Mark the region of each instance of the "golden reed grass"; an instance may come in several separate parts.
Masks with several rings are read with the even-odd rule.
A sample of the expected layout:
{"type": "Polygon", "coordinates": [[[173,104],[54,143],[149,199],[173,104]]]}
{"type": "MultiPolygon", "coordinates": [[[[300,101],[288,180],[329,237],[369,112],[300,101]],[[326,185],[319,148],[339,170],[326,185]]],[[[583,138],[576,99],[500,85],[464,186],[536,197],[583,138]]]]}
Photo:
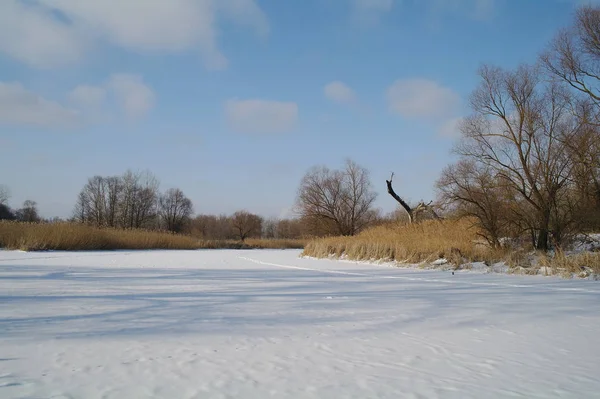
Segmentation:
{"type": "Polygon", "coordinates": [[[546,266],[551,270],[551,274],[569,275],[578,274],[588,275],[589,274],[600,275],[600,252],[584,252],[567,255],[560,250],[551,257],[544,255],[540,257],[540,261],[538,263],[540,267],[546,266]]]}
{"type": "Polygon", "coordinates": [[[0,248],[15,249],[29,251],[58,250],[72,251],[79,250],[108,250],[129,249],[133,250],[154,249],[177,249],[182,250],[205,249],[214,249],[291,248],[302,248],[305,242],[301,240],[248,240],[244,243],[235,241],[203,240],[188,236],[157,231],[129,229],[103,228],[98,228],[81,224],[67,223],[41,224],[0,221],[0,248]]]}
{"type": "Polygon", "coordinates": [[[353,260],[386,260],[404,263],[415,263],[432,261],[443,257],[451,261],[458,261],[464,258],[471,261],[488,260],[495,255],[488,246],[482,243],[472,220],[464,218],[456,220],[431,220],[415,224],[389,224],[368,229],[354,237],[335,237],[313,240],[306,245],[303,254],[312,257],[344,256],[353,260]]]}

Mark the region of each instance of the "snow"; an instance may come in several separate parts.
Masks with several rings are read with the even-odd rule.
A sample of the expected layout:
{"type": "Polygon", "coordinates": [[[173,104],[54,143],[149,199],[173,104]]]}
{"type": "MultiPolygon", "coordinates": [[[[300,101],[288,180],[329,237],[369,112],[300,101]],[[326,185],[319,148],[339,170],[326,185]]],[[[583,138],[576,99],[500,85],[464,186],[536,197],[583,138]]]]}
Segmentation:
{"type": "Polygon", "coordinates": [[[0,398],[428,398],[593,398],[600,392],[600,348],[596,343],[600,328],[600,286],[594,281],[460,271],[420,270],[349,262],[300,258],[297,250],[203,251],[64,252],[34,253],[0,251],[0,398]]]}
{"type": "Polygon", "coordinates": [[[588,234],[586,235],[580,235],[575,238],[574,243],[574,247],[572,251],[568,251],[571,253],[580,253],[586,251],[596,251],[600,250],[600,234],[588,234]]]}

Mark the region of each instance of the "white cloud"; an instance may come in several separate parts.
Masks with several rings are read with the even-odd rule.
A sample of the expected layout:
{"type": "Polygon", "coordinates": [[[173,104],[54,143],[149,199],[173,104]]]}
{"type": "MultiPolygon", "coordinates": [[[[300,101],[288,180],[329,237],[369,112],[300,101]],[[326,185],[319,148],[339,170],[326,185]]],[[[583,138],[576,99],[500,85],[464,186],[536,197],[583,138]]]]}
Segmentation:
{"type": "Polygon", "coordinates": [[[0,51],[20,61],[36,67],[55,66],[80,60],[87,50],[97,42],[108,43],[128,50],[147,53],[166,52],[179,52],[194,49],[200,50],[208,67],[221,68],[228,62],[217,46],[217,22],[220,17],[228,18],[239,24],[255,29],[260,34],[265,34],[269,31],[266,17],[254,0],[105,0],[101,1],[83,0],[42,0],[23,2],[16,0],[5,0],[0,3],[0,51]]]}
{"type": "Polygon", "coordinates": [[[335,102],[342,103],[353,103],[358,99],[355,93],[349,86],[342,82],[338,81],[334,81],[324,86],[324,93],[327,98],[335,102]]]}
{"type": "Polygon", "coordinates": [[[431,80],[423,79],[408,79],[404,80],[398,80],[389,87],[387,93],[387,99],[390,110],[404,117],[411,118],[443,118],[456,114],[460,106],[460,96],[450,88],[446,88],[431,80]]]}
{"type": "Polygon", "coordinates": [[[17,60],[35,67],[57,66],[77,61],[80,57],[84,47],[82,36],[76,34],[75,30],[69,25],[60,23],[49,15],[49,10],[34,4],[26,4],[17,0],[3,0],[0,4],[0,51],[17,60]]]}
{"type": "Polygon", "coordinates": [[[254,133],[280,133],[288,131],[292,129],[296,123],[298,118],[298,107],[296,103],[290,102],[281,102],[256,99],[243,100],[233,99],[226,103],[225,110],[228,121],[232,128],[241,132],[254,133]]]}
{"type": "Polygon", "coordinates": [[[144,116],[154,105],[156,97],[152,89],[146,85],[140,76],[124,74],[114,74],[101,85],[79,85],[66,95],[69,105],[63,104],[57,101],[47,99],[38,94],[27,89],[19,82],[0,82],[0,124],[5,125],[30,126],[47,128],[60,127],[74,127],[82,123],[89,123],[100,120],[106,120],[107,108],[117,109],[129,118],[138,118],[144,116]]]}
{"type": "Polygon", "coordinates": [[[147,114],[154,105],[156,101],[156,96],[153,90],[144,82],[142,77],[138,75],[126,74],[113,74],[106,81],[99,85],[91,85],[87,84],[78,86],[67,95],[73,105],[98,114],[104,113],[104,109],[109,101],[127,117],[132,119],[139,118],[147,114]]]}
{"type": "Polygon", "coordinates": [[[10,83],[6,83],[0,82],[0,124],[25,126],[50,128],[57,127],[69,127],[75,125],[78,120],[78,111],[66,107],[54,101],[46,99],[37,94],[26,89],[19,83],[14,82],[10,83]]]}
{"type": "Polygon", "coordinates": [[[69,99],[72,103],[76,105],[81,106],[88,108],[94,108],[99,107],[103,105],[105,101],[107,93],[106,89],[102,87],[87,85],[79,85],[68,94],[69,99]]]}
{"type": "Polygon", "coordinates": [[[130,118],[137,118],[145,115],[154,105],[156,97],[152,89],[144,83],[142,77],[137,75],[121,74],[116,74],[111,76],[108,86],[113,92],[122,111],[130,118]]]}

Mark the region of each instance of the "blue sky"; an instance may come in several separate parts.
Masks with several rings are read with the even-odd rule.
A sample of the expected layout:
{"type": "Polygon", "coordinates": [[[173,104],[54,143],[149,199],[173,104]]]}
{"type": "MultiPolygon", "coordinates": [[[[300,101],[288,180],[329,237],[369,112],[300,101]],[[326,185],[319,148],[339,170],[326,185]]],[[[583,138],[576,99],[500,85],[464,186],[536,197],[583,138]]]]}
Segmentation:
{"type": "Polygon", "coordinates": [[[70,216],[77,194],[90,176],[123,174],[127,169],[152,171],[160,180],[162,189],[179,186],[194,203],[196,213],[229,213],[242,208],[266,216],[286,215],[294,202],[300,179],[312,165],[323,164],[336,169],[349,157],[370,170],[381,210],[392,211],[396,205],[385,191],[385,180],[394,170],[396,190],[412,201],[434,199],[434,183],[443,167],[452,161],[450,150],[457,136],[455,121],[469,113],[468,96],[478,83],[476,71],[483,62],[510,68],[522,62],[533,62],[559,28],[569,25],[577,0],[192,0],[6,0],[0,6],[0,183],[10,187],[12,207],[18,207],[25,199],[37,200],[42,216],[70,216]]]}

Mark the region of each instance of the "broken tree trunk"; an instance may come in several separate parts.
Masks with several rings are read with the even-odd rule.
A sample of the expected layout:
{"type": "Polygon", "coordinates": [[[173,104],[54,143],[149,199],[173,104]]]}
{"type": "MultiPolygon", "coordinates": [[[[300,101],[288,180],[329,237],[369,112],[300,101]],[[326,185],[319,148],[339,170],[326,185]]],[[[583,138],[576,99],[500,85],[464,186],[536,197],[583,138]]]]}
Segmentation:
{"type": "Polygon", "coordinates": [[[409,223],[413,223],[413,211],[409,205],[400,197],[397,195],[393,189],[392,184],[394,173],[391,174],[390,180],[386,180],[387,188],[388,192],[395,200],[401,204],[401,205],[406,211],[408,215],[409,219],[409,223]]]}
{"type": "Polygon", "coordinates": [[[399,196],[395,192],[392,186],[392,184],[394,173],[391,174],[390,180],[386,180],[387,188],[388,192],[406,211],[408,215],[409,219],[409,223],[413,223],[417,218],[419,214],[425,211],[429,211],[435,219],[440,219],[439,215],[435,211],[431,205],[433,201],[430,201],[427,205],[422,201],[413,209],[399,196]]]}

